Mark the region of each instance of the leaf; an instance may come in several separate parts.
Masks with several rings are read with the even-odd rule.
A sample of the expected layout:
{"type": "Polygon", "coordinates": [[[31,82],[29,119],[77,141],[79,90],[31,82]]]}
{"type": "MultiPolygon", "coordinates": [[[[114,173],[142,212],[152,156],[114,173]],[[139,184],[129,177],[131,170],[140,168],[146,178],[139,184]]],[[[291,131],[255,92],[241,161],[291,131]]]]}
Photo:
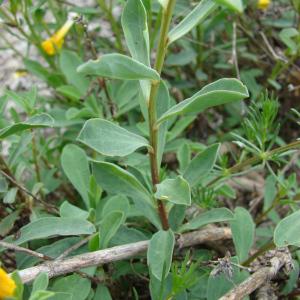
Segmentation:
{"type": "Polygon", "coordinates": [[[254,240],[255,226],[251,214],[245,209],[241,207],[237,207],[235,210],[233,219],[230,223],[233,239],[237,255],[239,259],[240,263],[241,263],[247,259],[254,240]]]}
{"type": "Polygon", "coordinates": [[[215,144],[208,147],[197,155],[192,160],[187,167],[183,174],[183,176],[189,183],[191,187],[193,187],[198,184],[201,180],[202,178],[206,177],[213,168],[215,164],[219,150],[220,146],[220,144],[215,144]]]}
{"type": "MultiPolygon", "coordinates": [[[[91,290],[91,282],[88,278],[83,278],[76,274],[72,274],[74,275],[65,276],[56,280],[53,285],[51,289],[52,291],[57,292],[63,293],[70,294],[72,295],[71,299],[74,300],[86,300],[91,290]]],[[[61,300],[65,300],[67,298],[62,295],[61,300]]]]}
{"type": "Polygon", "coordinates": [[[217,3],[222,4],[226,6],[231,9],[235,10],[237,12],[242,13],[244,9],[243,7],[243,3],[242,0],[213,0],[217,3]]]}
{"type": "Polygon", "coordinates": [[[112,298],[110,294],[109,290],[106,286],[102,284],[98,284],[97,287],[94,298],[92,299],[95,300],[100,300],[98,299],[105,300],[112,300],[112,298]]]}
{"type": "Polygon", "coordinates": [[[92,75],[110,78],[112,79],[131,80],[139,80],[143,79],[156,80],[160,80],[159,74],[154,70],[141,63],[136,60],[124,55],[118,54],[107,54],[102,56],[96,60],[91,60],[83,64],[77,68],[77,72],[82,73],[88,75],[92,75]]]}
{"type": "Polygon", "coordinates": [[[300,237],[299,233],[300,229],[300,209],[281,220],[277,225],[274,232],[274,242],[277,247],[285,247],[291,245],[299,246],[300,244],[300,237]]]}
{"type": "Polygon", "coordinates": [[[83,75],[76,72],[77,67],[82,64],[82,61],[75,52],[68,50],[64,50],[60,53],[59,62],[59,63],[61,71],[64,75],[69,83],[73,85],[78,91],[80,91],[81,95],[85,94],[90,84],[88,79],[83,76],[83,75]]]}
{"type": "Polygon", "coordinates": [[[33,293],[31,293],[29,300],[45,300],[50,298],[53,299],[52,297],[56,294],[55,293],[51,291],[41,290],[39,290],[33,293]]]}
{"type": "Polygon", "coordinates": [[[187,205],[187,206],[191,204],[191,193],[190,188],[188,182],[181,176],[179,176],[174,179],[166,179],[162,182],[161,183],[156,185],[157,192],[156,190],[155,196],[157,199],[166,200],[176,204],[187,205]]]}
{"type": "Polygon", "coordinates": [[[25,130],[36,128],[48,127],[52,127],[54,125],[54,121],[52,117],[47,114],[43,113],[34,116],[23,122],[16,123],[0,130],[0,139],[2,139],[25,130]]]}
{"type": "Polygon", "coordinates": [[[165,231],[160,230],[152,236],[151,240],[150,240],[148,249],[147,254],[147,262],[152,274],[160,281],[167,277],[171,266],[173,252],[175,241],[174,235],[171,230],[165,231]]]}
{"type": "Polygon", "coordinates": [[[90,176],[89,165],[87,157],[84,151],[79,147],[73,144],[68,144],[70,145],[65,146],[62,153],[61,157],[61,161],[62,167],[66,175],[72,184],[80,194],[87,208],[89,208],[89,198],[88,194],[89,190],[89,180],[90,176]]]}
{"type": "Polygon", "coordinates": [[[0,173],[0,193],[3,193],[7,192],[8,188],[8,184],[4,176],[0,173]]]}
{"type": "Polygon", "coordinates": [[[148,32],[147,17],[146,11],[144,6],[141,0],[128,0],[124,8],[121,21],[125,37],[126,43],[133,58],[147,66],[150,66],[149,34],[148,32]]]}
{"type": "Polygon", "coordinates": [[[110,241],[116,233],[125,220],[124,213],[120,211],[114,211],[106,215],[100,224],[100,241],[99,243],[100,249],[104,249],[108,247],[110,241]]]}
{"type": "Polygon", "coordinates": [[[163,8],[165,10],[168,4],[169,0],[158,0],[158,1],[163,8]]]}
{"type": "Polygon", "coordinates": [[[181,226],[179,231],[182,232],[199,229],[199,228],[204,226],[205,225],[218,222],[230,221],[232,220],[234,215],[233,214],[229,209],[225,208],[215,208],[200,214],[196,217],[181,226]]]}
{"type": "Polygon", "coordinates": [[[129,202],[126,196],[125,196],[121,194],[120,195],[116,195],[108,199],[108,200],[103,207],[102,214],[101,212],[102,218],[105,218],[105,216],[114,211],[119,211],[123,213],[125,218],[128,212],[129,212],[130,206],[129,202]]]}
{"type": "Polygon", "coordinates": [[[105,190],[110,193],[115,194],[122,194],[140,200],[144,200],[151,204],[151,196],[141,183],[131,174],[127,171],[114,164],[106,162],[93,162],[92,167],[93,173],[98,184],[105,190]]]}
{"type": "Polygon", "coordinates": [[[33,283],[32,293],[34,293],[40,290],[46,290],[48,286],[49,282],[48,274],[44,272],[41,272],[36,278],[33,283]]]}
{"type": "Polygon", "coordinates": [[[89,212],[71,204],[67,201],[65,201],[61,204],[60,209],[60,216],[65,218],[69,217],[73,217],[76,216],[76,218],[82,219],[86,220],[89,216],[89,212]]]}
{"type": "Polygon", "coordinates": [[[292,56],[296,54],[298,49],[299,49],[299,46],[297,42],[297,38],[299,39],[300,34],[298,30],[297,29],[292,27],[293,28],[285,28],[280,31],[279,36],[282,42],[288,47],[291,52],[292,56]]]}
{"type": "Polygon", "coordinates": [[[169,44],[177,40],[183,36],[191,30],[197,25],[204,21],[208,15],[209,16],[218,6],[214,0],[202,0],[184,19],[169,32],[168,36],[169,40],[169,44]]]}
{"type": "Polygon", "coordinates": [[[78,136],[77,140],[81,142],[99,153],[108,156],[126,156],[132,153],[136,150],[142,147],[149,147],[148,141],[144,138],[140,136],[130,132],[123,128],[109,121],[102,119],[89,119],[84,125],[78,136]]]}
{"type": "Polygon", "coordinates": [[[19,217],[20,212],[19,210],[15,210],[15,211],[11,213],[0,221],[0,236],[4,236],[8,234],[13,227],[15,222],[19,217]]]}
{"type": "Polygon", "coordinates": [[[19,245],[28,241],[39,239],[43,239],[48,238],[55,236],[65,236],[76,235],[91,234],[95,232],[95,226],[88,221],[77,218],[46,217],[32,222],[24,226],[20,230],[20,237],[15,240],[9,237],[9,241],[16,245],[19,245]]]}
{"type": "Polygon", "coordinates": [[[201,112],[208,108],[232,102],[239,101],[248,97],[248,90],[239,80],[235,79],[231,79],[225,78],[216,81],[203,87],[198,93],[174,106],[161,116],[157,122],[158,124],[173,116],[179,115],[180,114],[193,113],[193,114],[201,112]]]}

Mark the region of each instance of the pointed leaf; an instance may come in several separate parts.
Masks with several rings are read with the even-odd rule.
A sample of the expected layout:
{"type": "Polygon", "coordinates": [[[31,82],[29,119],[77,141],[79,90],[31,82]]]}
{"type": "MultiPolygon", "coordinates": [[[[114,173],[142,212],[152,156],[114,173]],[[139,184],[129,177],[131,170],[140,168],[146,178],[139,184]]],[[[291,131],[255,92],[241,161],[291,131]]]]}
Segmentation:
{"type": "Polygon", "coordinates": [[[79,141],[93,149],[99,153],[108,156],[124,156],[128,155],[132,153],[136,150],[142,147],[149,147],[148,141],[144,138],[140,136],[130,132],[123,128],[109,121],[101,119],[89,119],[84,125],[77,139],[79,141]]]}
{"type": "Polygon", "coordinates": [[[225,208],[215,208],[217,209],[212,209],[206,212],[200,214],[188,222],[182,225],[180,229],[180,232],[199,229],[201,227],[205,225],[217,222],[220,222],[229,221],[233,219],[233,214],[229,209],[225,208]]]}
{"type": "Polygon", "coordinates": [[[214,0],[202,0],[179,24],[170,31],[168,35],[169,39],[169,44],[177,40],[183,36],[191,30],[200,23],[204,21],[208,15],[209,16],[218,6],[214,0]]]}
{"type": "Polygon", "coordinates": [[[54,120],[50,115],[43,113],[34,116],[23,122],[16,123],[0,130],[0,139],[2,139],[25,130],[36,128],[51,127],[54,125],[54,120]]]}
{"type": "Polygon", "coordinates": [[[156,185],[157,192],[156,190],[155,196],[157,199],[166,200],[176,204],[186,205],[190,205],[191,203],[191,193],[190,188],[188,182],[181,176],[176,177],[178,178],[172,179],[166,179],[162,182],[161,183],[156,185]]]}
{"type": "Polygon", "coordinates": [[[86,74],[87,75],[92,75],[110,78],[114,79],[129,80],[139,80],[144,79],[155,80],[159,80],[160,78],[159,74],[154,70],[141,63],[136,60],[124,55],[118,54],[107,54],[102,56],[96,60],[91,60],[83,64],[77,68],[77,72],[86,74]]]}
{"type": "Polygon", "coordinates": [[[124,222],[125,220],[124,214],[120,211],[114,211],[106,215],[100,224],[100,249],[104,249],[108,247],[110,241],[116,233],[117,231],[124,222]]]}
{"type": "Polygon", "coordinates": [[[215,144],[208,147],[203,151],[193,158],[193,159],[189,164],[186,169],[183,175],[183,176],[189,183],[191,187],[192,187],[198,184],[201,180],[203,178],[208,175],[209,172],[211,171],[215,164],[219,149],[220,145],[221,144],[215,144]]]}
{"type": "Polygon", "coordinates": [[[299,246],[300,244],[300,237],[299,233],[300,229],[300,209],[281,220],[277,225],[274,232],[274,242],[277,247],[285,247],[291,245],[299,246]]]}
{"type": "Polygon", "coordinates": [[[239,259],[240,263],[244,261],[248,258],[248,255],[254,241],[255,225],[253,221],[252,217],[249,212],[245,209],[241,207],[237,207],[234,212],[234,219],[230,222],[232,233],[234,243],[237,255],[239,259]]]}
{"type": "Polygon", "coordinates": [[[141,0],[128,0],[123,11],[122,18],[122,25],[125,36],[126,42],[132,57],[133,58],[147,66],[150,66],[149,34],[148,31],[147,18],[147,14],[144,6],[141,0]]]}
{"type": "Polygon", "coordinates": [[[94,162],[92,165],[93,173],[98,184],[105,190],[110,193],[115,194],[121,194],[151,203],[151,196],[141,183],[131,174],[125,170],[114,164],[106,162],[94,162]]]}
{"type": "Polygon", "coordinates": [[[242,0],[213,0],[217,3],[222,4],[228,7],[229,8],[234,10],[240,13],[242,13],[244,8],[243,9],[243,4],[242,0]]]}
{"type": "Polygon", "coordinates": [[[56,236],[67,236],[74,235],[91,234],[95,232],[95,228],[93,224],[85,220],[74,218],[47,217],[46,217],[44,218],[38,219],[24,226],[20,230],[20,237],[17,239],[9,238],[4,240],[8,240],[14,244],[19,245],[28,241],[53,237],[56,236]]]}
{"type": "Polygon", "coordinates": [[[181,114],[193,113],[193,114],[201,112],[208,108],[228,103],[242,100],[248,97],[248,90],[239,80],[235,79],[220,79],[202,88],[198,93],[174,106],[161,116],[157,122],[160,123],[173,116],[181,114]]]}
{"type": "Polygon", "coordinates": [[[89,208],[89,198],[88,194],[89,190],[89,180],[90,176],[89,165],[87,157],[84,151],[79,147],[70,143],[69,145],[65,146],[62,153],[61,157],[61,161],[62,167],[66,175],[72,184],[79,193],[84,201],[87,208],[89,208]]]}
{"type": "Polygon", "coordinates": [[[173,252],[175,241],[174,235],[171,230],[165,231],[161,230],[154,234],[151,239],[149,245],[147,253],[147,262],[152,274],[160,281],[166,278],[169,272],[171,265],[173,252]]]}

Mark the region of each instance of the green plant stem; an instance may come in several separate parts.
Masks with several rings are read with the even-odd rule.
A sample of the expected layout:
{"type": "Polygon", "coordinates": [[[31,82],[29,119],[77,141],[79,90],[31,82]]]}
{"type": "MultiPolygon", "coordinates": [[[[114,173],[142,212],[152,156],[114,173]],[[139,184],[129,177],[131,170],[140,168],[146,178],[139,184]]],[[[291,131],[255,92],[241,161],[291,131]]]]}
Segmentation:
{"type": "MultiPolygon", "coordinates": [[[[245,168],[249,166],[252,166],[265,160],[268,160],[268,158],[272,158],[272,156],[280,154],[287,151],[295,149],[300,148],[300,141],[295,141],[291,143],[274,149],[270,151],[265,153],[264,158],[260,155],[255,156],[248,159],[242,162],[237,164],[226,170],[225,171],[226,174],[232,175],[241,171],[245,168]]],[[[208,187],[213,185],[219,181],[220,180],[224,178],[224,177],[225,176],[221,175],[215,178],[207,184],[208,187]]]]}
{"type": "MultiPolygon", "coordinates": [[[[150,159],[152,181],[154,190],[156,189],[156,185],[160,182],[159,175],[159,170],[160,168],[157,157],[158,147],[158,128],[156,124],[157,119],[156,108],[156,101],[157,93],[159,86],[160,82],[156,81],[151,83],[151,87],[148,105],[149,128],[150,144],[152,148],[149,153],[150,159]]],[[[173,12],[176,0],[169,0],[168,4],[163,12],[157,52],[156,55],[156,60],[154,68],[160,75],[162,70],[166,54],[168,41],[168,33],[173,12]]],[[[164,231],[169,229],[168,219],[165,207],[162,201],[158,199],[157,201],[158,207],[158,211],[162,224],[164,231]]]]}

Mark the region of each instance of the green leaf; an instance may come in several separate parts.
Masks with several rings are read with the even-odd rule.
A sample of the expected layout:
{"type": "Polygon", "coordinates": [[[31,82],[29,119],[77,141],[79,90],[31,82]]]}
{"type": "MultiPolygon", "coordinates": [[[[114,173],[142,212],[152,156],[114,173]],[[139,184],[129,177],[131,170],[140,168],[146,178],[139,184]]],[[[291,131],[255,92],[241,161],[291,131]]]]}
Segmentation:
{"type": "Polygon", "coordinates": [[[108,199],[108,200],[103,207],[102,213],[101,214],[103,219],[106,215],[107,215],[114,211],[118,211],[122,212],[125,217],[129,211],[130,207],[129,201],[128,200],[126,196],[119,194],[121,195],[116,195],[108,199]]]}
{"type": "MultiPolygon", "coordinates": [[[[69,276],[65,276],[56,280],[53,285],[52,289],[53,290],[51,291],[64,293],[72,295],[71,299],[74,300],[86,300],[91,290],[91,281],[76,274],[74,274],[69,276]]],[[[65,300],[67,298],[62,295],[61,300],[65,300]]]]}
{"type": "Polygon", "coordinates": [[[231,9],[232,9],[237,12],[242,13],[244,9],[243,7],[243,3],[242,0],[213,0],[217,3],[222,4],[226,6],[231,9]]]}
{"type": "Polygon", "coordinates": [[[150,240],[148,249],[147,254],[147,262],[150,270],[153,275],[160,281],[166,278],[169,272],[171,265],[174,246],[175,242],[175,238],[173,233],[171,230],[165,231],[160,230],[152,236],[151,240],[150,240]]]}
{"type": "Polygon", "coordinates": [[[6,179],[0,172],[0,193],[4,193],[7,192],[8,188],[8,184],[6,179]]]}
{"type": "Polygon", "coordinates": [[[71,204],[67,201],[65,201],[61,204],[60,209],[60,216],[66,218],[72,217],[76,216],[76,218],[83,219],[87,219],[89,215],[89,212],[71,204]]]}
{"type": "Polygon", "coordinates": [[[170,31],[168,35],[169,39],[169,44],[177,40],[183,36],[191,30],[197,25],[205,20],[218,6],[215,2],[214,0],[202,0],[179,24],[170,31]]]}
{"type": "Polygon", "coordinates": [[[149,45],[149,37],[147,21],[147,14],[144,6],[141,0],[128,0],[123,11],[122,17],[121,21],[126,41],[126,44],[133,58],[147,66],[150,66],[150,61],[149,52],[150,54],[149,45]]]}
{"type": "Polygon", "coordinates": [[[61,157],[61,161],[62,167],[66,175],[72,184],[80,194],[87,208],[89,208],[89,198],[88,194],[89,188],[89,180],[90,176],[89,165],[87,157],[84,151],[79,147],[73,144],[68,144],[70,145],[65,146],[62,153],[61,157]]]}
{"type": "Polygon", "coordinates": [[[46,290],[48,286],[49,282],[48,274],[44,272],[41,272],[36,278],[33,283],[32,293],[34,293],[40,290],[46,290]]]}
{"type": "Polygon", "coordinates": [[[77,67],[82,64],[82,61],[75,52],[67,50],[63,50],[60,54],[59,61],[60,68],[62,72],[65,76],[68,82],[69,83],[73,85],[79,92],[80,90],[81,95],[85,94],[90,84],[88,79],[83,76],[83,75],[76,72],[77,67]]]}
{"type": "Polygon", "coordinates": [[[106,217],[101,221],[100,226],[100,239],[99,246],[100,244],[100,249],[104,249],[108,247],[110,241],[116,233],[125,220],[124,213],[120,211],[114,211],[104,216],[106,217]]]}
{"type": "Polygon", "coordinates": [[[156,80],[160,80],[159,74],[154,70],[141,63],[136,60],[124,55],[118,54],[107,54],[102,56],[96,60],[91,60],[83,64],[77,68],[77,72],[86,74],[87,75],[92,75],[110,78],[112,79],[131,80],[139,80],[143,79],[156,80]]]}
{"type": "Polygon", "coordinates": [[[34,116],[23,122],[16,123],[0,130],[0,139],[2,139],[25,130],[36,128],[48,127],[52,127],[54,125],[54,121],[52,117],[47,114],[43,113],[34,116]]]}
{"type": "Polygon", "coordinates": [[[219,150],[220,146],[220,144],[215,144],[208,147],[203,151],[193,158],[193,159],[189,164],[184,172],[183,176],[189,183],[191,187],[195,186],[196,185],[200,182],[202,178],[206,177],[213,168],[215,164],[219,150]]]}
{"type": "Polygon", "coordinates": [[[98,284],[97,287],[93,300],[100,300],[98,299],[105,300],[112,300],[112,298],[110,294],[109,290],[106,286],[102,284],[98,284]]]}
{"type": "Polygon", "coordinates": [[[55,293],[51,291],[41,290],[39,290],[31,294],[30,298],[28,299],[31,300],[45,300],[50,298],[53,299],[52,297],[56,294],[55,293]]]}
{"type": "Polygon", "coordinates": [[[77,139],[79,141],[101,154],[108,156],[126,156],[132,153],[136,150],[142,147],[149,147],[148,141],[144,138],[140,136],[130,132],[123,128],[109,121],[102,119],[89,119],[84,125],[77,139]]]}
{"type": "Polygon", "coordinates": [[[176,204],[187,205],[187,206],[191,204],[191,193],[190,188],[188,182],[181,176],[179,176],[174,179],[166,179],[162,182],[161,183],[156,185],[156,191],[155,196],[157,199],[166,200],[176,204]]]}
{"type": "Polygon", "coordinates": [[[234,212],[234,219],[230,222],[235,249],[240,262],[245,261],[248,257],[249,252],[252,246],[254,240],[255,226],[251,214],[245,209],[241,207],[237,207],[234,212]]]}
{"type": "Polygon", "coordinates": [[[143,200],[151,204],[151,196],[142,184],[131,174],[127,171],[114,164],[106,162],[94,162],[92,165],[93,173],[98,184],[105,190],[110,193],[115,194],[122,194],[139,200],[143,200]]]}
{"type": "Polygon", "coordinates": [[[280,31],[279,36],[283,43],[288,47],[291,52],[292,56],[296,54],[298,49],[299,49],[299,44],[297,40],[297,39],[299,40],[300,35],[299,31],[295,28],[285,28],[280,31]]]}
{"type": "Polygon", "coordinates": [[[19,217],[20,211],[18,210],[16,210],[4,218],[0,221],[0,236],[4,236],[8,234],[13,227],[15,222],[19,217]]]}
{"type": "Polygon", "coordinates": [[[225,208],[216,208],[200,214],[188,222],[184,224],[180,227],[180,232],[184,232],[186,231],[199,229],[199,228],[204,226],[205,225],[218,222],[230,221],[232,220],[234,215],[233,214],[229,209],[225,208]]]}
{"type": "Polygon", "coordinates": [[[95,226],[88,221],[77,218],[46,217],[32,222],[24,226],[20,230],[20,237],[17,239],[9,238],[4,240],[8,240],[14,244],[19,245],[28,241],[39,239],[43,239],[48,238],[55,236],[67,236],[74,235],[91,234],[95,232],[95,226]]]}
{"type": "Polygon", "coordinates": [[[242,100],[248,97],[248,90],[239,80],[235,79],[231,79],[225,78],[216,81],[202,88],[198,93],[174,106],[161,116],[157,122],[158,124],[173,116],[181,114],[193,113],[193,114],[201,112],[208,108],[228,103],[242,100]]]}
{"type": "Polygon", "coordinates": [[[299,233],[300,229],[300,209],[281,220],[277,225],[274,232],[274,242],[277,247],[285,247],[291,245],[299,246],[300,244],[300,237],[299,233]]]}

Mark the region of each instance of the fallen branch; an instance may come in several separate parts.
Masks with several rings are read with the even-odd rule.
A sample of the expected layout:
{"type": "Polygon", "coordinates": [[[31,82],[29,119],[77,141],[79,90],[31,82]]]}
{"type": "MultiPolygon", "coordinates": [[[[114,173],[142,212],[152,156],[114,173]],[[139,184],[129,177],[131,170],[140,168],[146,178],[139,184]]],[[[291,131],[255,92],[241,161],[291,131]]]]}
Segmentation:
{"type": "MultiPolygon", "coordinates": [[[[57,260],[46,262],[42,264],[19,271],[19,274],[23,282],[26,283],[33,281],[41,272],[45,272],[51,278],[70,273],[81,269],[87,267],[101,265],[124,259],[128,259],[132,257],[145,252],[148,247],[149,241],[143,241],[135,243],[127,244],[93,252],[83,254],[61,260],[57,260]]],[[[231,230],[228,228],[220,228],[215,227],[192,232],[181,235],[177,241],[177,246],[181,248],[218,240],[226,240],[231,238],[231,230]]]]}
{"type": "Polygon", "coordinates": [[[268,253],[273,256],[270,260],[271,267],[262,267],[260,268],[248,278],[240,284],[223,296],[218,300],[240,300],[249,295],[256,290],[274,278],[281,268],[282,270],[283,266],[289,272],[292,266],[292,259],[289,252],[287,248],[282,248],[284,249],[272,250],[268,253]]]}

